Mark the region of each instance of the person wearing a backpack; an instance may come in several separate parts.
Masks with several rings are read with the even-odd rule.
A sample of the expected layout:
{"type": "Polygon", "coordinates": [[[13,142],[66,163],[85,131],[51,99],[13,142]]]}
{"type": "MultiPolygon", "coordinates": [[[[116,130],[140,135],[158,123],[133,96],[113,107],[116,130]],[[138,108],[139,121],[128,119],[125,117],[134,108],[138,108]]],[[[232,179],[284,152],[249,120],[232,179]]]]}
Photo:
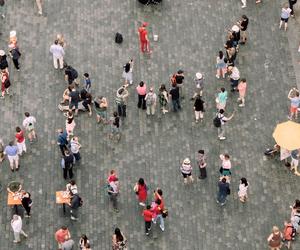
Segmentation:
{"type": "Polygon", "coordinates": [[[121,86],[117,91],[115,101],[117,105],[117,108],[118,114],[121,118],[125,118],[126,116],[126,110],[127,98],[129,95],[129,94],[125,86],[121,86]]]}
{"type": "Polygon", "coordinates": [[[50,53],[52,53],[53,57],[53,64],[55,69],[58,69],[58,61],[59,63],[60,70],[64,68],[64,57],[65,53],[63,47],[60,45],[58,40],[56,40],[53,42],[55,43],[50,46],[50,53]]]}
{"type": "Polygon", "coordinates": [[[142,80],[136,88],[136,89],[138,96],[138,102],[137,107],[140,108],[144,109],[145,111],[146,107],[146,103],[145,99],[147,91],[147,87],[146,85],[142,80]]]}
{"type": "Polygon", "coordinates": [[[4,99],[5,98],[5,94],[9,95],[9,88],[11,84],[9,78],[9,74],[6,69],[2,69],[1,72],[0,76],[1,78],[1,88],[2,96],[1,94],[0,98],[4,99]]]}
{"type": "Polygon", "coordinates": [[[71,216],[71,220],[78,220],[78,210],[81,205],[82,200],[80,196],[79,196],[78,193],[71,195],[71,199],[69,205],[71,209],[70,212],[71,216]]]}
{"type": "Polygon", "coordinates": [[[230,190],[229,183],[228,183],[226,178],[224,177],[219,181],[218,186],[218,190],[217,199],[217,203],[220,203],[221,206],[225,205],[226,201],[227,195],[230,194],[230,190]]]}
{"type": "Polygon", "coordinates": [[[219,140],[226,140],[225,133],[226,122],[230,121],[234,116],[234,111],[231,116],[227,117],[223,114],[226,112],[222,109],[221,108],[217,114],[216,118],[214,120],[214,125],[217,127],[218,131],[218,136],[219,140]],[[218,124],[217,121],[217,120],[219,120],[218,124]]]}
{"type": "Polygon", "coordinates": [[[155,113],[156,106],[157,100],[157,96],[155,92],[154,94],[153,87],[151,87],[149,91],[146,95],[145,97],[146,105],[146,111],[147,115],[154,115],[155,113]]]}
{"type": "Polygon", "coordinates": [[[292,223],[286,221],[284,222],[283,239],[288,250],[289,249],[291,248],[291,241],[295,239],[296,233],[296,231],[292,224],[292,223]]]}

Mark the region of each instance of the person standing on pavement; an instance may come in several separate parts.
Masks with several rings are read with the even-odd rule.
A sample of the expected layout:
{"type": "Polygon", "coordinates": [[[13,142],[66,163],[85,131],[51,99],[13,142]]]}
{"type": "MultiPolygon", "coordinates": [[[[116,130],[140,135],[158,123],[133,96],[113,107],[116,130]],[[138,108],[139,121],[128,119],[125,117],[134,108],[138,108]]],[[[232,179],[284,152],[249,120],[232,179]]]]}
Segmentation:
{"type": "Polygon", "coordinates": [[[87,236],[84,234],[82,234],[79,241],[79,245],[80,249],[84,250],[84,246],[85,248],[88,243],[89,245],[89,240],[87,236]]]}
{"type": "Polygon", "coordinates": [[[178,85],[177,87],[176,83],[172,83],[171,88],[169,92],[169,94],[172,104],[174,113],[175,112],[176,112],[181,109],[180,100],[180,95],[178,85]]]}
{"type": "Polygon", "coordinates": [[[183,91],[184,77],[184,71],[182,70],[178,70],[176,74],[173,74],[172,78],[171,76],[171,84],[176,83],[176,85],[179,89],[179,91],[181,99],[185,98],[184,97],[183,91]]]}
{"type": "Polygon", "coordinates": [[[164,209],[164,204],[163,193],[161,189],[157,188],[154,192],[154,199],[157,204],[155,211],[156,217],[152,220],[155,225],[158,219],[160,220],[160,228],[163,232],[165,230],[164,223],[163,213],[164,209]]]}
{"type": "Polygon", "coordinates": [[[245,78],[242,78],[237,87],[237,89],[239,93],[239,97],[237,101],[240,102],[239,107],[244,107],[245,105],[245,98],[247,87],[247,83],[245,78]]]}
{"type": "Polygon", "coordinates": [[[37,139],[37,138],[36,134],[35,129],[36,120],[34,116],[31,116],[29,112],[25,112],[24,114],[26,118],[23,121],[23,126],[25,129],[27,133],[28,138],[31,144],[32,143],[34,142],[32,141],[37,139]]]}
{"type": "Polygon", "coordinates": [[[289,98],[291,102],[290,107],[290,116],[289,114],[288,119],[292,120],[294,115],[295,119],[299,118],[298,117],[298,109],[300,102],[300,94],[298,89],[294,88],[292,88],[289,92],[288,96],[288,100],[289,98]]]}
{"type": "Polygon", "coordinates": [[[13,218],[11,221],[11,226],[13,230],[14,234],[14,238],[15,238],[13,242],[15,243],[19,243],[21,242],[20,235],[21,233],[26,239],[28,236],[22,229],[22,219],[19,215],[15,214],[14,213],[13,218]]]}
{"type": "Polygon", "coordinates": [[[284,25],[284,29],[286,32],[288,25],[288,20],[290,16],[292,11],[289,7],[289,5],[287,2],[283,7],[281,11],[281,18],[279,26],[279,29],[281,29],[283,22],[285,23],[284,25]]]}
{"type": "Polygon", "coordinates": [[[56,231],[55,236],[55,240],[57,241],[58,245],[58,249],[62,249],[62,244],[66,241],[70,239],[71,237],[70,233],[67,227],[66,226],[62,226],[59,230],[56,231]]]}
{"type": "Polygon", "coordinates": [[[4,144],[4,143],[2,138],[0,138],[0,163],[3,162],[4,158],[5,160],[4,147],[5,149],[4,144]]]}
{"type": "Polygon", "coordinates": [[[230,188],[229,186],[229,182],[228,184],[225,177],[224,177],[219,181],[218,186],[217,203],[220,203],[221,206],[225,205],[227,196],[229,193],[230,188]]]}
{"type": "Polygon", "coordinates": [[[67,132],[62,129],[58,129],[57,132],[58,132],[57,143],[59,145],[62,155],[65,156],[65,151],[67,148],[68,143],[67,138],[67,132]]]}
{"type": "Polygon", "coordinates": [[[139,205],[144,206],[146,206],[146,204],[145,204],[147,200],[147,194],[148,188],[143,178],[140,178],[136,184],[135,183],[134,190],[135,192],[139,201],[139,205]]]}
{"type": "Polygon", "coordinates": [[[293,16],[294,18],[294,7],[293,9],[294,6],[297,2],[297,0],[289,0],[289,7],[291,10],[291,14],[290,12],[292,18],[293,16]]]}
{"type": "Polygon", "coordinates": [[[74,240],[70,239],[62,243],[62,248],[60,249],[65,250],[74,250],[75,243],[74,240]]]}
{"type": "Polygon", "coordinates": [[[6,9],[5,0],[0,0],[0,14],[1,18],[3,18],[4,20],[5,16],[5,11],[6,9]]]}
{"type": "Polygon", "coordinates": [[[31,212],[31,207],[33,203],[31,199],[31,195],[30,193],[25,191],[26,190],[22,190],[21,193],[21,201],[22,205],[24,208],[26,212],[25,218],[26,217],[31,217],[30,210],[31,212]]]}
{"type": "Polygon", "coordinates": [[[71,111],[74,107],[75,109],[75,115],[78,115],[78,104],[80,100],[80,96],[79,92],[75,87],[74,85],[72,89],[72,90],[69,94],[69,108],[71,111]]]}
{"type": "MultiPolygon", "coordinates": [[[[7,71],[8,74],[8,64],[7,57],[4,50],[0,50],[0,70],[4,70],[3,69],[7,71]]],[[[1,10],[1,5],[0,8],[1,10]]]]}
{"type": "Polygon", "coordinates": [[[151,206],[149,205],[148,204],[145,210],[143,210],[143,215],[145,223],[145,234],[148,236],[151,229],[152,220],[153,214],[151,210],[151,206]]]}
{"type": "Polygon", "coordinates": [[[218,157],[220,158],[222,162],[221,166],[220,171],[221,176],[230,176],[231,174],[231,165],[230,156],[227,154],[222,154],[218,157]]]}
{"type": "Polygon", "coordinates": [[[53,57],[53,64],[55,69],[58,69],[58,62],[59,60],[59,65],[60,69],[63,69],[64,67],[64,57],[65,53],[63,48],[60,44],[59,46],[58,40],[56,40],[53,42],[55,43],[50,46],[50,52],[52,53],[53,57]]]}
{"type": "Polygon", "coordinates": [[[204,86],[204,79],[203,75],[199,72],[196,73],[196,78],[194,79],[195,87],[195,92],[192,98],[190,99],[193,100],[194,100],[197,95],[200,95],[202,97],[204,86]]]}
{"type": "Polygon", "coordinates": [[[12,57],[12,60],[14,65],[18,72],[19,70],[20,72],[20,68],[19,61],[18,61],[21,56],[21,54],[19,50],[19,47],[17,45],[13,46],[10,50],[10,53],[12,57]]]}
{"type": "Polygon", "coordinates": [[[63,157],[64,161],[63,176],[66,181],[68,175],[69,173],[69,178],[72,179],[73,177],[73,169],[74,161],[74,157],[70,152],[70,151],[66,149],[64,152],[65,154],[64,159],[63,157]]]}
{"type": "Polygon", "coordinates": [[[15,136],[17,144],[18,150],[19,157],[20,156],[22,156],[23,152],[26,153],[26,145],[24,132],[20,127],[16,127],[16,132],[15,136]]]}
{"type": "Polygon", "coordinates": [[[78,210],[80,206],[81,202],[81,197],[77,194],[79,193],[76,193],[71,196],[70,204],[69,202],[68,206],[69,205],[71,210],[70,211],[71,217],[70,215],[71,220],[76,220],[77,222],[78,218],[78,210]]]}
{"type": "Polygon", "coordinates": [[[137,107],[140,108],[144,109],[145,111],[146,107],[146,101],[145,99],[147,91],[147,87],[145,83],[142,80],[136,88],[136,89],[138,96],[138,102],[137,107]]]}
{"type": "Polygon", "coordinates": [[[123,69],[122,77],[123,77],[125,81],[124,85],[127,87],[128,85],[132,85],[133,83],[133,78],[132,74],[133,68],[133,60],[131,59],[130,61],[126,63],[123,67],[124,71],[123,69]]]}
{"type": "Polygon", "coordinates": [[[108,103],[106,98],[102,96],[98,97],[94,100],[94,106],[96,114],[96,119],[97,123],[99,123],[103,122],[103,124],[107,124],[108,120],[107,119],[107,113],[108,103]]]}
{"type": "Polygon", "coordinates": [[[73,194],[78,194],[78,188],[76,183],[75,180],[71,180],[66,186],[66,191],[69,192],[70,196],[75,195],[73,194]]]}
{"type": "Polygon", "coordinates": [[[110,122],[111,132],[109,135],[109,138],[112,139],[117,139],[115,140],[119,141],[121,136],[120,129],[120,117],[119,117],[117,112],[115,112],[117,111],[113,112],[113,117],[110,118],[110,122]]]}
{"type": "Polygon", "coordinates": [[[225,78],[225,75],[227,70],[225,61],[225,57],[223,53],[223,51],[219,51],[218,55],[216,59],[216,66],[217,70],[216,77],[218,80],[220,77],[225,78]]]}
{"type": "Polygon", "coordinates": [[[69,85],[75,83],[77,85],[78,85],[77,81],[76,81],[78,77],[78,73],[76,69],[69,65],[66,64],[64,65],[65,69],[65,81],[68,82],[69,85]]]}
{"type": "Polygon", "coordinates": [[[236,87],[237,88],[240,77],[240,73],[237,67],[233,66],[229,66],[227,70],[227,72],[228,72],[231,84],[231,88],[232,88],[231,90],[232,92],[236,91],[236,87]]]}
{"type": "Polygon", "coordinates": [[[166,86],[163,84],[162,83],[159,89],[159,92],[158,97],[162,113],[164,114],[168,112],[168,108],[167,107],[169,100],[168,91],[167,93],[166,86]]]}
{"type": "Polygon", "coordinates": [[[14,143],[13,141],[9,142],[9,145],[6,146],[4,150],[4,154],[8,156],[8,158],[10,165],[11,171],[14,172],[14,170],[18,171],[20,166],[19,165],[19,161],[18,148],[14,143]]]}
{"type": "Polygon", "coordinates": [[[119,212],[118,207],[118,201],[117,201],[119,193],[119,184],[118,179],[115,180],[110,182],[109,185],[110,186],[108,190],[109,196],[110,196],[110,200],[112,204],[113,208],[113,210],[117,213],[119,212]]]}
{"type": "Polygon", "coordinates": [[[0,97],[0,98],[4,99],[5,98],[5,94],[9,95],[9,89],[11,85],[10,79],[9,78],[9,74],[6,69],[2,69],[1,72],[0,76],[1,80],[1,93],[2,93],[0,97]]]}
{"type": "Polygon", "coordinates": [[[243,203],[245,203],[247,201],[248,197],[247,193],[249,185],[246,178],[244,178],[244,177],[240,179],[240,182],[238,192],[239,200],[243,203]]]}
{"type": "Polygon", "coordinates": [[[126,116],[127,99],[129,95],[129,94],[125,86],[123,86],[117,90],[117,92],[116,96],[115,101],[117,105],[117,108],[118,114],[121,118],[125,118],[126,116]]]}
{"type": "Polygon", "coordinates": [[[81,160],[81,156],[79,151],[81,147],[81,143],[80,145],[79,140],[77,136],[75,136],[71,139],[70,144],[71,148],[70,148],[72,153],[75,158],[76,162],[79,162],[81,160]]]}
{"type": "Polygon", "coordinates": [[[119,228],[115,228],[114,235],[113,233],[112,240],[112,249],[115,250],[127,250],[127,240],[124,235],[119,228]]]}
{"type": "Polygon", "coordinates": [[[267,239],[270,250],[279,250],[281,248],[282,244],[282,234],[277,226],[273,226],[272,231],[272,232],[267,239]]]}
{"type": "Polygon", "coordinates": [[[218,119],[219,117],[220,123],[220,127],[218,127],[218,136],[219,140],[224,140],[226,139],[225,135],[226,122],[230,121],[234,116],[234,111],[231,116],[227,117],[223,114],[226,112],[222,109],[220,109],[217,115],[218,119]]]}
{"type": "Polygon", "coordinates": [[[224,87],[222,87],[217,95],[216,100],[216,104],[217,110],[225,110],[228,96],[228,94],[224,87]]]}
{"type": "Polygon", "coordinates": [[[240,27],[241,31],[241,40],[240,44],[244,45],[246,43],[247,39],[247,29],[249,21],[248,17],[246,15],[242,15],[242,19],[236,23],[240,27]]]}
{"type": "Polygon", "coordinates": [[[198,151],[198,157],[197,161],[200,172],[199,179],[205,179],[207,176],[206,166],[207,166],[206,160],[206,156],[204,150],[203,151],[202,149],[198,151]]]}
{"type": "Polygon", "coordinates": [[[149,115],[154,115],[155,113],[156,106],[157,100],[157,96],[153,89],[153,87],[151,87],[145,97],[146,107],[146,114],[149,115]]]}
{"type": "Polygon", "coordinates": [[[86,91],[90,93],[91,86],[91,82],[90,78],[89,73],[85,73],[83,74],[84,78],[84,84],[86,91]]]}
{"type": "Polygon", "coordinates": [[[42,0],[36,0],[36,4],[38,9],[38,14],[42,16],[42,0]]]}
{"type": "Polygon", "coordinates": [[[188,184],[188,182],[193,183],[194,180],[192,174],[192,168],[191,163],[189,158],[186,158],[182,163],[180,168],[182,175],[184,179],[184,184],[188,184]]]}
{"type": "Polygon", "coordinates": [[[146,22],[144,22],[141,27],[138,28],[139,37],[140,43],[140,48],[142,53],[146,53],[145,52],[149,53],[153,52],[150,50],[150,44],[148,36],[148,32],[146,28],[148,25],[148,23],[146,22]]]}
{"type": "Polygon", "coordinates": [[[197,95],[194,103],[195,122],[198,123],[200,119],[200,123],[201,122],[203,121],[204,113],[205,109],[204,111],[205,102],[202,99],[200,95],[197,95]]]}

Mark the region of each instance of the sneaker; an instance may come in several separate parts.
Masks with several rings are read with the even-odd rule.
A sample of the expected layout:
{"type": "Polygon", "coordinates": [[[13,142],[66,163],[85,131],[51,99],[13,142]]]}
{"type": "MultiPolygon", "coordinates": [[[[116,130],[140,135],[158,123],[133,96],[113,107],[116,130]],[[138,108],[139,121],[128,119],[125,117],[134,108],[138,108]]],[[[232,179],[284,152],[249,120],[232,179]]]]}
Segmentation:
{"type": "Polygon", "coordinates": [[[38,11],[38,13],[41,17],[42,15],[42,11],[38,11]]]}
{"type": "Polygon", "coordinates": [[[239,104],[239,107],[245,107],[245,104],[239,104]]]}
{"type": "Polygon", "coordinates": [[[28,235],[26,234],[23,235],[25,236],[23,237],[28,238],[28,235]]]}
{"type": "Polygon", "coordinates": [[[246,5],[244,5],[240,8],[246,8],[246,5]]]}
{"type": "Polygon", "coordinates": [[[219,201],[217,200],[216,201],[219,205],[219,201]]]}
{"type": "Polygon", "coordinates": [[[14,240],[13,243],[20,243],[20,241],[18,241],[14,240]]]}
{"type": "Polygon", "coordinates": [[[161,229],[163,233],[165,229],[160,225],[160,229],[161,229]]]}
{"type": "Polygon", "coordinates": [[[24,214],[24,217],[29,218],[32,216],[26,214],[25,216],[24,214]]]}
{"type": "Polygon", "coordinates": [[[216,78],[219,79],[221,77],[218,75],[216,75],[216,78]]]}
{"type": "Polygon", "coordinates": [[[227,203],[225,202],[223,203],[219,204],[222,206],[223,206],[227,203]]]}
{"type": "Polygon", "coordinates": [[[5,16],[3,13],[1,16],[4,20],[5,16]]]}
{"type": "Polygon", "coordinates": [[[141,206],[146,206],[145,203],[141,202],[138,204],[141,206]]]}
{"type": "Polygon", "coordinates": [[[148,236],[149,234],[147,231],[146,235],[148,236]]]}
{"type": "Polygon", "coordinates": [[[70,216],[71,220],[77,221],[79,219],[77,218],[76,218],[72,216],[71,217],[70,216]]]}
{"type": "Polygon", "coordinates": [[[225,140],[227,138],[223,136],[224,137],[219,137],[219,140],[225,140]]]}
{"type": "Polygon", "coordinates": [[[156,224],[156,220],[152,219],[152,223],[155,224],[156,224]]]}

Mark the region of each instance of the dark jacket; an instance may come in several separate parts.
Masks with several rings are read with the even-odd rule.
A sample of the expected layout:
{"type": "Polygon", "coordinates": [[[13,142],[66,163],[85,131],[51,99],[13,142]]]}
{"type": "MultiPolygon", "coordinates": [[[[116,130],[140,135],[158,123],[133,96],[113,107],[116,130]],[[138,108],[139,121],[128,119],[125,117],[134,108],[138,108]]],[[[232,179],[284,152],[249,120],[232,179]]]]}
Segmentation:
{"type": "Polygon", "coordinates": [[[224,196],[227,196],[228,194],[229,185],[226,181],[226,183],[223,183],[221,180],[218,184],[219,188],[219,193],[224,196]]]}
{"type": "Polygon", "coordinates": [[[0,59],[0,68],[1,70],[4,69],[8,68],[8,63],[6,58],[8,57],[5,55],[3,56],[1,56],[0,59]]]}
{"type": "Polygon", "coordinates": [[[74,209],[78,209],[80,206],[80,201],[81,199],[78,194],[75,194],[71,199],[71,208],[74,209]]]}

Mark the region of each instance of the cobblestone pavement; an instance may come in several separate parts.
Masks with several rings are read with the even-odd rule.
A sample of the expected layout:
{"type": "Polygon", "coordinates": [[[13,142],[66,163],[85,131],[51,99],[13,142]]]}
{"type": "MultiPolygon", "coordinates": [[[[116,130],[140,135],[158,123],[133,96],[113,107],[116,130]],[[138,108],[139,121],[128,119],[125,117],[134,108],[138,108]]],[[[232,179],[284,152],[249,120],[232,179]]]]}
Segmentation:
{"type": "MultiPolygon", "coordinates": [[[[10,62],[13,97],[1,101],[1,135],[6,143],[13,137],[15,126],[20,125],[26,110],[37,117],[39,141],[35,144],[28,145],[29,151],[21,160],[21,170],[17,173],[10,173],[7,160],[1,167],[0,183],[5,187],[11,180],[20,180],[27,191],[31,192],[34,203],[32,216],[29,220],[24,218],[24,229],[30,236],[19,245],[14,247],[10,223],[12,210],[6,206],[7,195],[4,190],[0,195],[0,249],[56,249],[54,233],[63,224],[69,226],[73,238],[77,241],[82,233],[86,233],[91,240],[93,249],[110,249],[111,235],[115,225],[119,226],[128,238],[129,249],[178,249],[183,250],[202,249],[206,250],[229,249],[267,249],[266,239],[273,225],[283,226],[283,221],[289,217],[289,206],[299,194],[299,179],[291,174],[278,160],[266,160],[263,156],[264,149],[273,144],[272,134],[275,124],[286,120],[288,109],[287,93],[296,80],[289,42],[295,47],[295,40],[290,40],[296,20],[290,20],[289,32],[285,33],[278,29],[281,1],[264,0],[262,4],[255,6],[254,1],[248,1],[248,7],[242,11],[240,0],[217,1],[179,0],[164,0],[163,6],[145,7],[133,0],[63,0],[44,1],[44,16],[39,18],[33,0],[8,1],[6,20],[0,22],[0,47],[6,49],[9,31],[16,29],[22,54],[21,71],[17,73],[10,62]],[[62,73],[53,69],[49,48],[57,32],[64,33],[67,42],[66,61],[75,67],[81,74],[87,71],[91,74],[94,95],[106,95],[109,99],[111,113],[114,109],[114,92],[122,83],[122,65],[130,58],[135,59],[134,78],[135,85],[141,80],[158,88],[160,83],[168,83],[168,76],[180,68],[186,72],[185,98],[182,111],[178,114],[170,113],[147,118],[145,113],[136,108],[136,96],[133,86],[129,91],[128,117],[122,129],[121,143],[112,143],[107,137],[109,128],[96,125],[95,117],[89,118],[87,114],[80,114],[76,121],[75,133],[80,137],[82,144],[82,164],[76,167],[75,176],[84,202],[78,222],[71,222],[68,217],[63,216],[62,209],[55,204],[55,191],[63,189],[65,185],[60,167],[60,153],[55,141],[57,128],[64,126],[64,119],[57,106],[65,86],[62,73]],[[238,57],[238,66],[243,77],[247,77],[249,86],[246,107],[242,109],[237,106],[235,94],[229,94],[228,113],[237,110],[236,117],[228,124],[227,141],[218,142],[212,120],[214,113],[214,96],[220,85],[229,88],[229,82],[215,79],[215,55],[223,45],[225,38],[225,30],[243,14],[247,14],[250,18],[249,33],[249,43],[241,48],[238,57]],[[158,186],[162,188],[170,215],[166,221],[166,230],[162,233],[157,226],[149,238],[144,235],[144,223],[133,192],[134,181],[143,176],[153,189],[158,186]],[[179,161],[189,156],[195,166],[196,151],[202,147],[208,154],[208,179],[184,187],[179,170],[179,161]],[[221,208],[215,202],[219,164],[218,154],[228,152],[232,157],[233,166],[232,193],[225,207],[221,208]],[[204,122],[198,125],[193,122],[192,104],[189,100],[193,90],[193,76],[198,71],[203,72],[206,78],[205,97],[208,106],[204,122]],[[104,190],[104,182],[108,172],[112,168],[117,169],[121,182],[120,211],[117,215],[110,211],[107,196],[104,190]],[[159,35],[159,41],[150,43],[154,52],[150,57],[141,55],[138,50],[137,28],[142,21],[148,21],[151,41],[154,33],[159,35]],[[242,175],[250,181],[250,198],[248,204],[242,204],[238,201],[236,192],[239,179],[242,175]],[[124,35],[124,42],[121,46],[114,44],[114,35],[118,31],[124,35]]],[[[300,246],[297,239],[294,249],[300,246]]],[[[194,167],[194,175],[199,173],[194,167]]],[[[300,15],[299,7],[296,14],[300,15]]]]}

